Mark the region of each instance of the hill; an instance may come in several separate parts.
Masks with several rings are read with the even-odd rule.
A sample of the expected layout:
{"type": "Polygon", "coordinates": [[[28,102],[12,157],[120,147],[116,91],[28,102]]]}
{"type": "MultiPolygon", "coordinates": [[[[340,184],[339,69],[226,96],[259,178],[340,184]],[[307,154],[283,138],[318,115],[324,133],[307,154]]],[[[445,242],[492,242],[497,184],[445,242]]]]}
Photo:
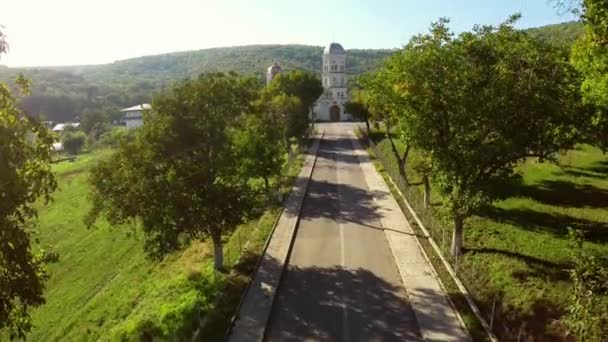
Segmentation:
{"type": "MultiPolygon", "coordinates": [[[[109,64],[86,68],[75,67],[72,71],[76,74],[80,74],[89,81],[108,82],[122,81],[126,78],[135,78],[148,81],[177,79],[205,72],[228,71],[233,71],[244,74],[253,74],[263,78],[266,69],[273,61],[277,61],[286,69],[303,69],[319,73],[323,48],[318,46],[294,45],[251,45],[245,46],[216,48],[141,57],[119,61],[109,64]]],[[[359,74],[374,68],[391,53],[391,50],[348,50],[348,71],[352,74],[359,74]]]]}
{"type": "MultiPolygon", "coordinates": [[[[99,110],[114,113],[121,107],[148,101],[153,93],[164,88],[172,81],[206,72],[233,71],[244,74],[255,75],[262,81],[266,68],[274,61],[278,61],[286,70],[302,68],[319,74],[323,48],[319,46],[295,45],[252,45],[244,46],[215,48],[139,57],[101,65],[27,68],[9,68],[0,66],[0,80],[11,83],[20,71],[33,82],[32,95],[23,99],[21,107],[33,115],[44,115],[46,119],[54,121],[74,121],[86,109],[99,110]]],[[[568,47],[583,33],[584,29],[580,22],[568,22],[559,24],[527,29],[528,33],[535,37],[568,47]]],[[[352,76],[375,69],[393,50],[354,49],[348,51],[348,71],[352,76]]]]}
{"type": "MultiPolygon", "coordinates": [[[[153,93],[163,88],[172,81],[206,72],[233,71],[244,74],[254,75],[263,81],[266,68],[274,61],[278,61],[286,70],[301,69],[319,73],[323,48],[318,46],[294,45],[253,45],[247,46],[216,48],[139,57],[101,65],[85,66],[24,68],[9,68],[0,66],[0,81],[11,83],[20,71],[33,82],[32,95],[23,99],[22,108],[34,116],[44,114],[46,119],[53,121],[70,121],[76,119],[84,109],[102,110],[114,112],[121,107],[148,101],[153,93]]],[[[356,50],[348,50],[348,73],[356,75],[377,67],[393,50],[356,50]]]]}
{"type": "Polygon", "coordinates": [[[528,29],[526,31],[532,36],[539,39],[556,44],[568,47],[570,47],[578,37],[582,36],[584,32],[584,27],[582,23],[577,21],[572,21],[563,23],[528,29]]]}

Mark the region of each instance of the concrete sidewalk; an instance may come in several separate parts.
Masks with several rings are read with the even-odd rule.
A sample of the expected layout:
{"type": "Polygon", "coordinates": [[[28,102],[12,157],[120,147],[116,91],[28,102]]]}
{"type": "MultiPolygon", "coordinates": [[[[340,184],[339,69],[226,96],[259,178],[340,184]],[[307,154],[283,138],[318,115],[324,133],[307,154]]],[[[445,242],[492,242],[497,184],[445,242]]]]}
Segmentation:
{"type": "Polygon", "coordinates": [[[407,291],[409,299],[415,313],[423,339],[427,341],[470,341],[471,339],[460,316],[451,303],[434,270],[421,248],[411,227],[382,177],[371,162],[367,153],[351,131],[353,138],[354,152],[357,156],[370,192],[374,194],[374,200],[378,208],[378,213],[401,277],[407,291]]]}
{"type": "Polygon", "coordinates": [[[295,232],[302,205],[316,160],[319,147],[323,134],[315,135],[315,140],[305,160],[291,193],[285,202],[283,211],[271,238],[258,269],[246,294],[228,338],[228,341],[242,342],[259,341],[263,339],[266,327],[283,270],[295,232]]]}

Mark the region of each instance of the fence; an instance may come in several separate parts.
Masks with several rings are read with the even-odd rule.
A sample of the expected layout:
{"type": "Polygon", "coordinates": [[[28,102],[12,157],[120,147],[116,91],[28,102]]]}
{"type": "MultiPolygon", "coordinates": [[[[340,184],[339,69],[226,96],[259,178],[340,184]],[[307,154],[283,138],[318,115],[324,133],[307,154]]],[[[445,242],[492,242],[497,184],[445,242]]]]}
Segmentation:
{"type": "Polygon", "coordinates": [[[520,341],[525,340],[525,325],[519,322],[511,321],[504,317],[502,309],[503,297],[500,290],[492,286],[486,273],[482,270],[477,269],[461,258],[452,256],[450,251],[452,230],[451,225],[436,218],[433,208],[424,208],[424,194],[420,187],[408,184],[401,174],[397,161],[392,150],[379,147],[368,137],[363,133],[365,142],[371,149],[376,157],[390,177],[395,186],[400,190],[424,225],[431,238],[439,248],[443,257],[449,264],[468,292],[473,297],[482,317],[486,320],[489,329],[501,339],[520,341]],[[474,283],[478,287],[473,286],[471,279],[476,279],[474,283]]]}

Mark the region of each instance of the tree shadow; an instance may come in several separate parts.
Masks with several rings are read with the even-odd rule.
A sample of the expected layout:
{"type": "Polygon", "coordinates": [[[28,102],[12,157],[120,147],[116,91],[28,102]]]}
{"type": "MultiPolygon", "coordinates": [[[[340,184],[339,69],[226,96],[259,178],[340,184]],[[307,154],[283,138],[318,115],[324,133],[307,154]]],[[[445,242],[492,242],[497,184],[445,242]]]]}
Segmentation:
{"type": "Polygon", "coordinates": [[[546,213],[522,208],[514,209],[505,209],[494,207],[486,207],[478,213],[478,215],[495,221],[509,224],[533,230],[550,233],[556,236],[565,237],[568,232],[568,227],[582,231],[586,240],[600,242],[608,242],[608,223],[572,217],[567,215],[546,213]]]}
{"type": "Polygon", "coordinates": [[[511,273],[514,278],[523,281],[530,277],[549,279],[552,281],[564,281],[569,279],[568,269],[572,266],[565,263],[557,263],[550,261],[512,251],[485,247],[483,248],[469,248],[465,249],[465,253],[497,254],[510,258],[519,260],[525,263],[527,267],[527,271],[515,271],[511,273]]]}
{"type": "MultiPolygon", "coordinates": [[[[287,270],[274,303],[273,310],[266,334],[266,341],[291,341],[312,340],[335,341],[366,341],[370,340],[387,341],[421,341],[416,319],[402,287],[391,284],[366,269],[344,269],[340,267],[299,267],[291,266],[287,270]]],[[[435,315],[439,309],[433,305],[431,293],[429,295],[428,315],[435,315]]]]}
{"type": "Polygon", "coordinates": [[[603,189],[590,185],[577,184],[570,182],[559,180],[546,180],[534,185],[516,184],[511,184],[510,189],[506,195],[518,197],[526,197],[545,204],[563,207],[569,207],[582,208],[586,207],[595,208],[601,208],[608,207],[608,190],[603,189]]]}
{"type": "Polygon", "coordinates": [[[599,161],[595,163],[591,166],[587,168],[583,169],[588,171],[602,174],[606,174],[608,177],[608,160],[602,160],[604,161],[599,161]]]}
{"type": "MultiPolygon", "coordinates": [[[[378,213],[379,207],[375,202],[374,198],[383,198],[387,195],[382,192],[374,192],[357,187],[345,184],[339,184],[329,181],[324,181],[311,179],[309,185],[308,193],[304,201],[301,218],[305,219],[324,218],[329,219],[339,223],[353,222],[368,226],[372,222],[379,222],[381,215],[378,213]]],[[[382,229],[381,225],[372,227],[382,229]]]]}

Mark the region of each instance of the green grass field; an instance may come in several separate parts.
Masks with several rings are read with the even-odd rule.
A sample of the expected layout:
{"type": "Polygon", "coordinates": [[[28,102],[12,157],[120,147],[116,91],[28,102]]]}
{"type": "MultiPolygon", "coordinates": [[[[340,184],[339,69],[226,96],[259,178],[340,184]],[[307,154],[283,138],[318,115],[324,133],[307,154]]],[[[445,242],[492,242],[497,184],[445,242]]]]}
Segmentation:
{"type": "MultiPolygon", "coordinates": [[[[542,163],[530,160],[520,166],[524,182],[509,189],[509,197],[481,211],[465,223],[465,241],[466,253],[459,261],[458,272],[484,312],[489,315],[492,305],[496,299],[495,330],[502,339],[530,338],[530,340],[566,340],[558,319],[563,315],[571,286],[568,274],[570,265],[569,242],[567,236],[567,227],[584,230],[587,241],[584,248],[596,249],[608,254],[608,157],[587,144],[558,157],[558,164],[542,163]]],[[[415,185],[405,191],[428,227],[435,231],[435,240],[447,250],[449,245],[451,223],[442,220],[434,209],[424,210],[421,205],[421,186],[415,185]]],[[[378,149],[384,161],[391,160],[386,169],[397,170],[389,141],[377,134],[374,139],[378,142],[378,149]]],[[[419,181],[415,171],[411,168],[417,157],[414,152],[407,171],[414,185],[419,181]]],[[[441,196],[434,191],[433,208],[441,206],[441,196]]]]}
{"type": "MultiPolygon", "coordinates": [[[[190,336],[198,324],[197,311],[203,316],[210,311],[220,328],[207,328],[220,336],[232,312],[219,314],[213,304],[221,289],[229,287],[235,277],[230,274],[215,273],[212,269],[212,250],[206,243],[195,242],[186,250],[170,255],[160,262],[147,259],[143,251],[143,238],[136,227],[112,227],[100,221],[94,229],[87,229],[83,223],[83,218],[89,208],[87,179],[89,168],[101,157],[111,151],[97,151],[79,157],[77,161],[54,164],[58,183],[53,202],[40,208],[38,231],[35,235],[43,248],[51,248],[59,253],[59,262],[49,265],[50,278],[45,292],[46,304],[34,309],[32,315],[34,327],[27,339],[33,341],[104,340],[139,340],[143,334],[165,338],[190,336]]],[[[279,212],[277,207],[271,208],[258,219],[240,226],[234,234],[226,237],[225,257],[228,268],[239,262],[239,253],[249,240],[249,250],[258,254],[279,212]]],[[[288,173],[293,177],[301,164],[296,162],[288,173]]],[[[240,291],[246,282],[245,275],[240,275],[240,291]]],[[[232,301],[240,296],[233,292],[232,301]]],[[[237,303],[232,303],[233,310],[237,303]]]]}

